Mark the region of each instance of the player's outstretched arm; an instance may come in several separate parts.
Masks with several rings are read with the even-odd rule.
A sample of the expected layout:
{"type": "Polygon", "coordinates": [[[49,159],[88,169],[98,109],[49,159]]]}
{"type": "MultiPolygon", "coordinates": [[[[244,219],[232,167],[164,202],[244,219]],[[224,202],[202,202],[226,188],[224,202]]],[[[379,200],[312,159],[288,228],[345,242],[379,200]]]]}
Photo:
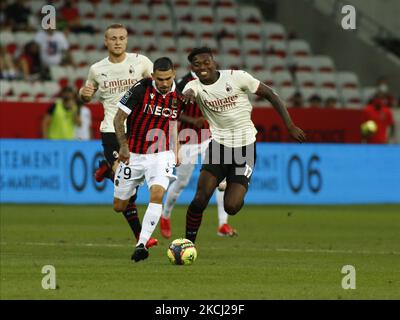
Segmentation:
{"type": "Polygon", "coordinates": [[[195,103],[196,98],[195,91],[194,93],[193,89],[188,89],[184,91],[182,95],[179,96],[180,99],[185,103],[195,103]]]}
{"type": "Polygon", "coordinates": [[[304,132],[294,124],[283,102],[280,98],[276,92],[266,85],[261,82],[256,92],[257,95],[262,97],[266,99],[271,102],[271,103],[275,109],[279,114],[285,123],[290,135],[298,142],[302,142],[306,141],[306,136],[304,132]]]}
{"type": "Polygon", "coordinates": [[[125,133],[125,128],[124,123],[128,116],[129,115],[122,110],[120,109],[119,108],[114,119],[114,124],[115,132],[119,145],[120,145],[119,156],[118,160],[126,164],[129,164],[129,159],[130,155],[129,148],[125,133]]]}

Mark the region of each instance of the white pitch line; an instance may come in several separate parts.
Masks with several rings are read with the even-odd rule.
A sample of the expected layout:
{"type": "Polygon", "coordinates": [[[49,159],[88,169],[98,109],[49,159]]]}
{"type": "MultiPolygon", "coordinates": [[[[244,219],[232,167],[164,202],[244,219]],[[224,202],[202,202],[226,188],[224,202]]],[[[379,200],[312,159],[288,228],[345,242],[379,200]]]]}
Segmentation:
{"type": "MultiPolygon", "coordinates": [[[[341,254],[352,254],[391,255],[400,255],[400,252],[394,251],[370,251],[364,250],[360,251],[348,250],[314,249],[307,249],[285,248],[261,248],[263,249],[255,248],[248,248],[245,250],[252,250],[274,252],[302,253],[318,253],[341,254]]],[[[0,246],[7,245],[16,245],[39,246],[64,246],[91,247],[105,247],[112,248],[116,247],[125,248],[127,247],[132,248],[135,244],[118,244],[96,243],[79,243],[57,242],[48,242],[50,243],[42,242],[17,242],[13,243],[5,242],[0,242],[0,246]]],[[[210,250],[225,250],[225,248],[221,248],[211,247],[210,250]]]]}

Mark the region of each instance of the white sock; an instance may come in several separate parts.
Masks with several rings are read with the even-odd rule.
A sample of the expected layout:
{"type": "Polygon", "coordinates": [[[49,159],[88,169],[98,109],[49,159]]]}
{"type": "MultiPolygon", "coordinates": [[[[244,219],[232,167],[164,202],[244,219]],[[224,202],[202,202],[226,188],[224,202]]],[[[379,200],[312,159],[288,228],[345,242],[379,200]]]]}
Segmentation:
{"type": "Polygon", "coordinates": [[[222,192],[217,189],[216,190],[216,196],[218,212],[218,216],[219,226],[220,226],[227,223],[228,221],[228,215],[224,209],[224,191],[222,191],[222,192]]]}
{"type": "Polygon", "coordinates": [[[142,228],[139,239],[137,245],[142,244],[146,245],[147,242],[150,238],[156,227],[161,216],[162,210],[162,204],[150,203],[149,204],[145,213],[142,224],[142,228]]]}
{"type": "Polygon", "coordinates": [[[167,219],[169,219],[171,215],[171,213],[178,197],[183,189],[183,187],[180,191],[179,181],[175,180],[170,186],[168,189],[166,197],[164,204],[164,208],[162,212],[163,217],[167,219]]]}
{"type": "Polygon", "coordinates": [[[194,168],[194,164],[181,164],[176,170],[177,179],[172,183],[168,189],[166,197],[164,204],[164,208],[162,212],[163,217],[169,219],[174,206],[178,198],[184,189],[188,184],[194,168]]]}

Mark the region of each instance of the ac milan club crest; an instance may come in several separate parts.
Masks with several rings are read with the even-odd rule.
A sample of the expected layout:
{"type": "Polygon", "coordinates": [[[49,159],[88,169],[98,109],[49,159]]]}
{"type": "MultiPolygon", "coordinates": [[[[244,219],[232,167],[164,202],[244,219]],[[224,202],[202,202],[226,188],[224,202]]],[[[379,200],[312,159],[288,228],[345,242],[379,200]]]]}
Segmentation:
{"type": "Polygon", "coordinates": [[[130,75],[132,75],[136,72],[135,71],[132,65],[130,65],[129,70],[130,75]]]}
{"type": "Polygon", "coordinates": [[[226,90],[228,93],[232,92],[233,89],[232,88],[229,83],[226,83],[226,90]]]}

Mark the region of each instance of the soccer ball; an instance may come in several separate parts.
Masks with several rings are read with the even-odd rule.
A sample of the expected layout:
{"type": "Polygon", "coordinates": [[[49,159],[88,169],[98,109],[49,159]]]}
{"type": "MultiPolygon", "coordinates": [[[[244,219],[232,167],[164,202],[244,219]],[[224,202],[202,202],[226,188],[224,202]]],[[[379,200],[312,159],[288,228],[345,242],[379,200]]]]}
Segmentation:
{"type": "Polygon", "coordinates": [[[167,251],[167,255],[171,263],[175,265],[190,265],[196,260],[197,256],[197,252],[194,243],[187,239],[181,238],[179,239],[175,239],[169,246],[167,251]]]}
{"type": "Polygon", "coordinates": [[[368,136],[376,132],[377,130],[377,125],[375,121],[371,120],[370,120],[361,124],[361,131],[364,136],[368,136]]]}

